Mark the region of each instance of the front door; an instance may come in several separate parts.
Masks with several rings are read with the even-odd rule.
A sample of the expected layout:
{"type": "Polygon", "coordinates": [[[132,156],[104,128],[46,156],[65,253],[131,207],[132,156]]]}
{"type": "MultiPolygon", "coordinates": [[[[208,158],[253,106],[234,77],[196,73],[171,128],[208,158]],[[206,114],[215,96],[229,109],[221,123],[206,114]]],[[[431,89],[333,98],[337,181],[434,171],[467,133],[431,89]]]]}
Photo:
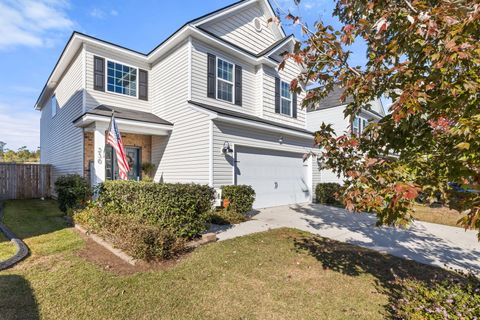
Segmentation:
{"type": "MultiPolygon", "coordinates": [[[[130,147],[126,146],[125,149],[127,160],[130,167],[130,171],[128,173],[128,180],[141,180],[141,160],[140,158],[141,148],[135,147],[130,147]]],[[[106,178],[109,180],[115,180],[119,179],[119,174],[116,155],[112,147],[108,145],[106,148],[106,178]]]]}

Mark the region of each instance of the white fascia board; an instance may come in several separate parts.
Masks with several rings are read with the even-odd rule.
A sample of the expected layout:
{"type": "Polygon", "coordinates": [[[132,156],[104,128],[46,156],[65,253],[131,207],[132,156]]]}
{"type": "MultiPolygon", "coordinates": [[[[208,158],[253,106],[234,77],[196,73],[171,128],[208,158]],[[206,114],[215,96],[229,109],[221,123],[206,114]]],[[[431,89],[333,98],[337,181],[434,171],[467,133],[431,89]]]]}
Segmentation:
{"type": "Polygon", "coordinates": [[[375,119],[378,120],[382,119],[382,117],[377,114],[370,111],[366,109],[363,109],[362,107],[361,112],[365,113],[375,119]]]}
{"type": "Polygon", "coordinates": [[[269,56],[276,52],[290,42],[293,42],[294,45],[296,40],[295,37],[288,37],[284,39],[287,41],[285,41],[280,43],[269,51],[263,56],[269,56]]]}
{"type": "Polygon", "coordinates": [[[268,131],[281,133],[287,135],[310,139],[314,138],[312,134],[305,133],[297,131],[279,127],[272,125],[260,123],[253,121],[235,118],[227,116],[217,115],[216,119],[223,122],[226,122],[240,125],[254,128],[268,131]]]}
{"type": "Polygon", "coordinates": [[[205,24],[211,21],[227,15],[239,9],[245,8],[246,7],[254,3],[259,0],[252,0],[248,1],[245,1],[220,12],[212,14],[202,19],[197,21],[192,25],[197,26],[204,24],[205,24]]]}
{"type": "MultiPolygon", "coordinates": [[[[166,134],[173,129],[172,125],[159,124],[139,121],[133,120],[122,119],[116,118],[115,121],[119,126],[121,130],[123,125],[124,126],[129,128],[137,133],[152,134],[155,132],[162,135],[166,134]]],[[[85,127],[93,123],[101,123],[106,124],[110,123],[111,118],[106,116],[86,114],[81,118],[76,121],[75,124],[78,127],[85,127]]]]}

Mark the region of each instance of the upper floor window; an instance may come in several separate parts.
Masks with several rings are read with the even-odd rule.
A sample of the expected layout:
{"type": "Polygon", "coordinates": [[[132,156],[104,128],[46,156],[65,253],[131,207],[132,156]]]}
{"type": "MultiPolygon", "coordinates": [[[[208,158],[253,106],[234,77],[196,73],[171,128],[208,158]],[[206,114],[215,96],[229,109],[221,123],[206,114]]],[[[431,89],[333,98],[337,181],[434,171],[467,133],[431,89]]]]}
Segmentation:
{"type": "Polygon", "coordinates": [[[218,58],[217,61],[217,98],[221,100],[227,101],[233,103],[234,99],[234,64],[218,58]]]}
{"type": "Polygon", "coordinates": [[[128,95],[128,96],[137,97],[137,69],[132,67],[126,66],[116,62],[108,61],[107,64],[108,69],[107,86],[107,90],[111,92],[128,95]]]}
{"type": "Polygon", "coordinates": [[[357,116],[354,119],[353,123],[352,121],[352,133],[356,135],[359,135],[364,131],[368,124],[368,120],[367,120],[364,118],[357,116]]]}
{"type": "Polygon", "coordinates": [[[57,107],[58,105],[56,97],[56,95],[53,95],[51,99],[51,115],[52,119],[56,114],[57,112],[57,107]]]}
{"type": "Polygon", "coordinates": [[[289,84],[287,82],[281,81],[281,98],[280,113],[290,116],[292,115],[292,96],[289,88],[289,84]]]}

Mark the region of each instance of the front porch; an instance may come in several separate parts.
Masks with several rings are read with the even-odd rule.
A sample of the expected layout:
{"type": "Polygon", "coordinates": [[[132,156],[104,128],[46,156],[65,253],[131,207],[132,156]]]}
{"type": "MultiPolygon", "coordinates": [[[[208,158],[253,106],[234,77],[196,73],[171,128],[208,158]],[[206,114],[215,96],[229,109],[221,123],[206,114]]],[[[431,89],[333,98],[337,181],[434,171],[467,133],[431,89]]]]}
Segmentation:
{"type": "Polygon", "coordinates": [[[127,157],[131,169],[128,175],[130,180],[141,180],[145,177],[142,171],[142,164],[149,163],[153,164],[158,170],[159,159],[154,159],[152,151],[152,145],[154,140],[159,141],[153,137],[160,137],[162,141],[167,139],[174,125],[150,113],[145,112],[107,106],[102,105],[84,114],[75,121],[76,126],[83,128],[84,132],[84,153],[83,160],[84,175],[89,181],[91,185],[95,185],[105,181],[118,179],[118,170],[115,153],[111,146],[106,143],[112,112],[114,109],[116,122],[121,134],[127,157]]]}

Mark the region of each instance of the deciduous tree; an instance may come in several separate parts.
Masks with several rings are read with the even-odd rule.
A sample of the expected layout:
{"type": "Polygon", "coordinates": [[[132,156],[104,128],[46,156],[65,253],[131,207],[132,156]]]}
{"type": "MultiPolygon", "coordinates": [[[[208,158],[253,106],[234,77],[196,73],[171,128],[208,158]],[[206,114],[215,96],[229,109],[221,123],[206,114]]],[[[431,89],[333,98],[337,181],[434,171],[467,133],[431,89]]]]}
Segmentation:
{"type": "Polygon", "coordinates": [[[468,216],[462,221],[465,227],[480,229],[480,193],[456,193],[449,189],[448,182],[466,184],[478,189],[480,184],[480,107],[479,103],[480,81],[480,4],[478,0],[393,0],[371,1],[337,0],[334,13],[343,25],[339,31],[318,21],[311,29],[298,17],[288,12],[279,12],[279,18],[298,25],[305,36],[292,53],[285,53],[285,59],[293,59],[302,65],[304,70],[291,84],[292,91],[299,91],[302,84],[318,84],[315,88],[309,90],[302,107],[317,105],[339,83],[344,89],[343,99],[350,95],[354,100],[345,109],[345,117],[353,117],[371,101],[384,95],[392,101],[388,115],[378,123],[371,123],[360,136],[336,134],[329,125],[323,125],[315,134],[315,141],[320,149],[319,155],[327,167],[346,177],[345,206],[352,211],[371,211],[377,214],[379,224],[404,225],[410,222],[413,202],[420,192],[432,199],[439,197],[454,208],[468,212],[468,216]],[[348,46],[362,38],[367,44],[367,64],[357,68],[350,65],[348,46]]]}

